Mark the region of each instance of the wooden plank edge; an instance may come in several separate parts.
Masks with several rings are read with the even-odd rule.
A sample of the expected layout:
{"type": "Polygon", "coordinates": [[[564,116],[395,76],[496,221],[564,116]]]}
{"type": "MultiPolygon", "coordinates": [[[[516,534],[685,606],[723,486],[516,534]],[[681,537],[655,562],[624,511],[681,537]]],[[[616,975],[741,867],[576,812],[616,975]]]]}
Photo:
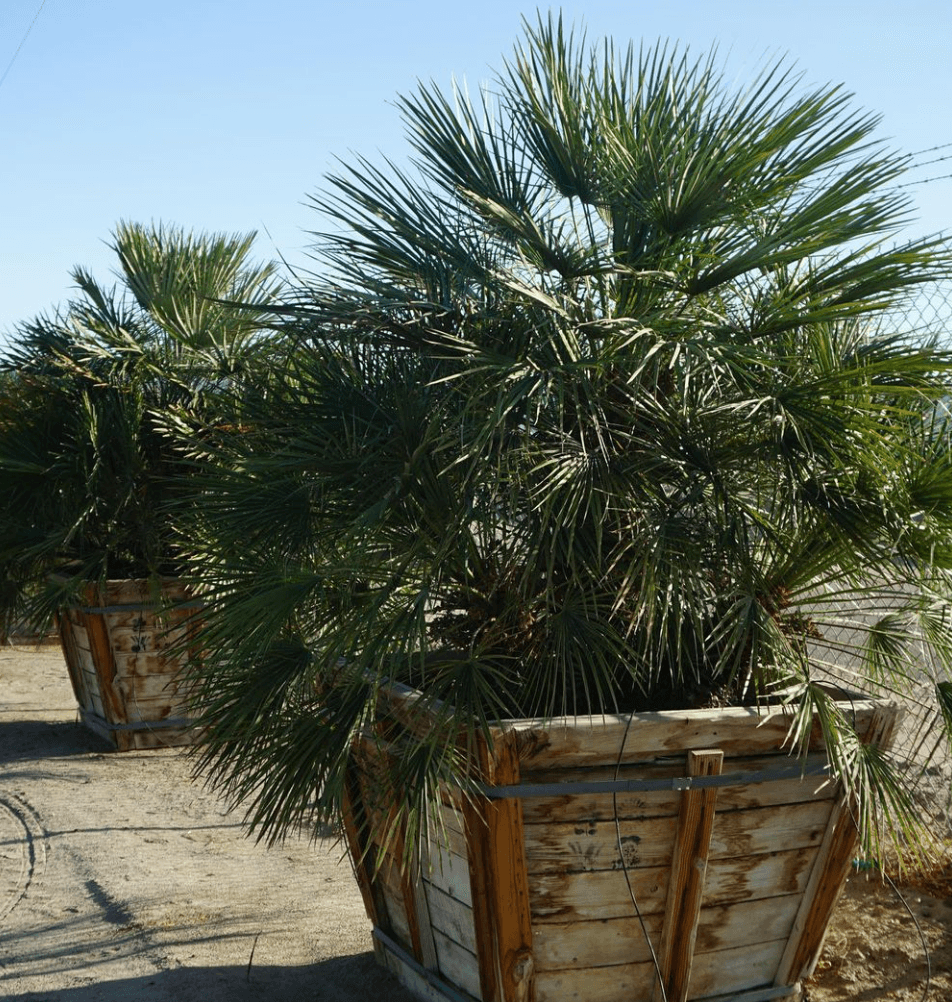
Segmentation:
{"type": "Polygon", "coordinates": [[[421,966],[412,956],[378,927],[374,927],[373,933],[375,952],[378,963],[390,970],[401,984],[414,994],[428,1002],[480,1002],[477,999],[453,986],[434,973],[421,966]]]}
{"type": "Polygon", "coordinates": [[[695,1002],[780,1002],[785,999],[791,1002],[797,1002],[803,998],[802,986],[799,982],[793,985],[781,986],[774,986],[725,995],[709,996],[695,1002]]]}

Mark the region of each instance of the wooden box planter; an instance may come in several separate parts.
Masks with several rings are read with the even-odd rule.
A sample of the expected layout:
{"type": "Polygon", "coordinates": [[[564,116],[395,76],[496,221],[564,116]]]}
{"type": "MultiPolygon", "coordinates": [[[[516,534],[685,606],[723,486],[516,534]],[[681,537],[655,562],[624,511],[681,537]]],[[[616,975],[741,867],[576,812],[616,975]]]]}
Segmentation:
{"type": "Polygon", "coordinates": [[[83,724],[121,751],[192,744],[201,736],[189,719],[181,658],[168,653],[169,646],[181,640],[190,609],[172,606],[189,598],[184,587],[172,580],[161,582],[161,601],[156,602],[154,587],[148,580],[128,580],[86,585],[82,604],[63,610],[57,621],[66,662],[83,724]]]}
{"type": "MultiPolygon", "coordinates": [[[[373,921],[376,957],[422,998],[458,1002],[660,1002],[659,971],[669,1002],[718,999],[746,1002],[801,998],[801,983],[818,961],[829,919],[848,872],[857,836],[846,798],[824,774],[826,759],[820,737],[815,735],[805,767],[784,748],[791,719],[780,711],[732,708],[541,721],[501,721],[481,751],[486,797],[466,804],[451,790],[443,790],[444,834],[422,848],[418,868],[400,869],[401,838],[371,842],[365,820],[380,800],[380,741],[365,739],[349,788],[344,822],[365,904],[373,921]]],[[[848,706],[862,740],[889,746],[900,708],[859,698],[848,706]]],[[[395,687],[384,715],[417,727],[406,711],[415,694],[395,687]]]]}

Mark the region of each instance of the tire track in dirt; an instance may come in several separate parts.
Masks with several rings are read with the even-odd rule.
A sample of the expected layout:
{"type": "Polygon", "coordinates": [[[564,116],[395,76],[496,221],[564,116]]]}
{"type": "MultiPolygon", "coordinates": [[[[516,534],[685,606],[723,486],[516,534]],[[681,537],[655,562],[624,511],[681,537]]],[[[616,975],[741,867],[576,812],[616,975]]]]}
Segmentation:
{"type": "Polygon", "coordinates": [[[0,874],[0,926],[26,895],[32,885],[40,880],[46,861],[48,849],[48,834],[37,812],[24,798],[9,792],[0,792],[0,874]]]}
{"type": "MultiPolygon", "coordinates": [[[[29,892],[41,883],[50,850],[50,844],[56,833],[47,829],[36,809],[21,794],[0,790],[0,930],[17,919],[13,913],[29,892]]],[[[63,857],[72,875],[98,910],[103,924],[99,945],[109,944],[113,950],[120,942],[128,954],[137,956],[157,972],[177,966],[167,952],[138,921],[127,904],[113,896],[100,882],[85,856],[67,847],[63,857]]]]}

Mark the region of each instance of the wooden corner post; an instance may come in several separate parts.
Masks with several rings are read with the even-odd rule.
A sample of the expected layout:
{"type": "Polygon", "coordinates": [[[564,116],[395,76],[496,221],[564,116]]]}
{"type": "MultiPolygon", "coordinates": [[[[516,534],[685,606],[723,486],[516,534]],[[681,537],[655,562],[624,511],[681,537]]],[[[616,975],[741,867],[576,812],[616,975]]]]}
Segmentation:
{"type": "MultiPolygon", "coordinates": [[[[811,975],[819,959],[832,915],[847,878],[851,859],[859,837],[854,818],[856,804],[845,792],[835,803],[805,891],[802,905],[795,919],[787,948],[781,960],[775,982],[779,986],[793,983],[811,975]]],[[[880,744],[887,748],[891,745],[901,712],[896,704],[887,704],[875,710],[863,743],[880,744]]]]}
{"type": "MultiPolygon", "coordinates": [[[[470,799],[464,803],[481,991],[483,1002],[533,1002],[534,961],[522,805],[518,798],[493,799],[485,798],[473,803],[470,799]]],[[[489,785],[517,785],[520,780],[519,761],[513,734],[496,731],[492,748],[480,737],[480,767],[483,781],[489,785]]]]}

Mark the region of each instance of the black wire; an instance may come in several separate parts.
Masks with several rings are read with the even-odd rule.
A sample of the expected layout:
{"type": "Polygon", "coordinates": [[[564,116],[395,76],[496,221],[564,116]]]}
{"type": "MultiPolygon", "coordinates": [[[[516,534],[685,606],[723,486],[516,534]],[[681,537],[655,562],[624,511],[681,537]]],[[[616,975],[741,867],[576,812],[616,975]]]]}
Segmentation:
{"type": "Polygon", "coordinates": [[[47,0],[42,0],[39,8],[30,25],[27,29],[17,48],[9,62],[0,80],[1,87],[19,54],[22,47],[30,33],[47,0]]]}
{"type": "Polygon", "coordinates": [[[925,1002],[931,988],[931,956],[927,940],[920,924],[905,898],[896,884],[888,874],[882,871],[882,875],[890,885],[915,925],[923,947],[927,970],[926,984],[920,1002],[925,1002]]]}
{"type": "MultiPolygon", "coordinates": [[[[624,875],[630,897],[646,943],[650,952],[656,975],[661,990],[662,1002],[668,1002],[663,975],[658,959],[632,886],[629,870],[625,857],[622,840],[617,799],[617,790],[612,790],[612,797],[613,812],[616,834],[616,840],[622,871],[624,875]]],[[[635,713],[633,710],[629,715],[619,748],[615,767],[614,780],[618,781],[624,750],[635,713]]]]}

